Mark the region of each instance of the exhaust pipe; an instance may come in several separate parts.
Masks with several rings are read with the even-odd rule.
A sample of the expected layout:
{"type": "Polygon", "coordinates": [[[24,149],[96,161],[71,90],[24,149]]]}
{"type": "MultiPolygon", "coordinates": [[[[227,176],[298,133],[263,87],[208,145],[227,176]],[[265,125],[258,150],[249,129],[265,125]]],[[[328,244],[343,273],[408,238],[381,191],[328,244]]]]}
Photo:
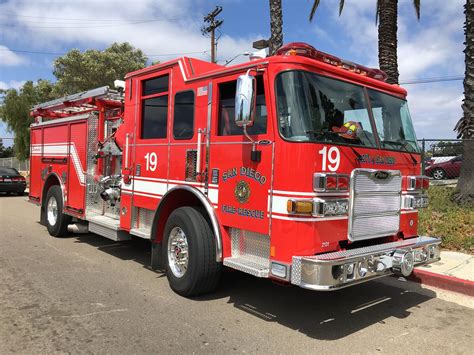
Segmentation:
{"type": "Polygon", "coordinates": [[[68,232],[73,233],[80,234],[87,233],[89,232],[88,228],[88,224],[78,223],[74,223],[76,224],[69,224],[67,228],[68,232]]]}

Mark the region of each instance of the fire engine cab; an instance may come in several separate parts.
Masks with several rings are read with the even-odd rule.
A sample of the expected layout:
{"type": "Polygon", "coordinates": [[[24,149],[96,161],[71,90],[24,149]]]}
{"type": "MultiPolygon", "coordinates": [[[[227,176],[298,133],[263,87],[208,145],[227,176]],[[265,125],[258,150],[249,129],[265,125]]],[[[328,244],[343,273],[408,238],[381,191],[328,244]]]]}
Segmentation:
{"type": "Polygon", "coordinates": [[[181,295],[190,296],[212,291],[216,287],[223,266],[313,290],[334,290],[395,273],[408,276],[416,265],[438,261],[440,239],[417,234],[418,210],[427,206],[428,177],[420,176],[420,154],[406,101],[406,91],[398,86],[385,83],[386,73],[331,56],[303,43],[291,43],[280,48],[276,55],[228,67],[185,57],[129,73],[118,90],[102,87],[38,105],[32,111],[35,121],[31,126],[31,181],[29,200],[41,207],[40,218],[52,236],[59,237],[69,233],[95,233],[118,242],[137,237],[151,240],[152,268],[165,271],[172,289],[181,295]]]}

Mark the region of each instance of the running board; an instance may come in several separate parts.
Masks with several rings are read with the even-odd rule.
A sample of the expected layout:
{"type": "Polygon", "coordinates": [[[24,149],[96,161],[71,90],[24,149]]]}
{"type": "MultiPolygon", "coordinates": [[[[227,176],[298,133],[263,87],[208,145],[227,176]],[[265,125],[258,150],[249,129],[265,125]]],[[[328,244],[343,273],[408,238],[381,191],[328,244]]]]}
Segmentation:
{"type": "Polygon", "coordinates": [[[151,233],[150,229],[146,228],[139,228],[137,229],[135,228],[130,230],[130,234],[144,239],[150,239],[150,233],[151,233]]]}
{"type": "Polygon", "coordinates": [[[267,278],[269,274],[269,265],[263,265],[260,263],[245,257],[246,256],[241,256],[237,257],[232,257],[224,259],[223,264],[228,267],[250,274],[257,277],[267,278]]]}
{"type": "Polygon", "coordinates": [[[89,223],[89,232],[94,233],[115,241],[119,241],[130,240],[131,238],[130,234],[122,230],[120,230],[119,225],[120,221],[109,217],[100,215],[94,216],[88,216],[87,219],[89,223]]]}

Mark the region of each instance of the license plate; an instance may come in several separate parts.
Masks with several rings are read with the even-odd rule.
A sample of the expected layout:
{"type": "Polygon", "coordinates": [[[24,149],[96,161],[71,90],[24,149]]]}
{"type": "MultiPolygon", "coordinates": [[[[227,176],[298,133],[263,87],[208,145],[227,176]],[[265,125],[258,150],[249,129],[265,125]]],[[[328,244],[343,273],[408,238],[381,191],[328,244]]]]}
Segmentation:
{"type": "Polygon", "coordinates": [[[4,182],[12,182],[12,180],[10,179],[6,179],[5,177],[4,182]]]}

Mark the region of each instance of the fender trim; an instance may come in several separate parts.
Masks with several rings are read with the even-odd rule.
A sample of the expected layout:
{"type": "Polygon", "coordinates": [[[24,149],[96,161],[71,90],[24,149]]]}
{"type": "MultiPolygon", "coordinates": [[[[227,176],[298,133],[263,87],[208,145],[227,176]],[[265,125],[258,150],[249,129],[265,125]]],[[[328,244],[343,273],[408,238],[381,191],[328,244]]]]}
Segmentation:
{"type": "Polygon", "coordinates": [[[216,246],[216,262],[222,262],[222,237],[219,223],[216,216],[214,208],[212,204],[209,200],[201,191],[194,187],[186,185],[179,185],[181,186],[176,186],[167,191],[165,195],[162,198],[158,206],[153,220],[153,224],[151,232],[151,240],[153,240],[153,237],[156,233],[156,225],[157,219],[160,213],[161,206],[163,205],[163,201],[166,200],[167,196],[175,191],[180,190],[184,190],[191,193],[196,197],[197,197],[202,204],[204,206],[209,217],[212,225],[211,226],[213,230],[215,236],[216,246]]]}

